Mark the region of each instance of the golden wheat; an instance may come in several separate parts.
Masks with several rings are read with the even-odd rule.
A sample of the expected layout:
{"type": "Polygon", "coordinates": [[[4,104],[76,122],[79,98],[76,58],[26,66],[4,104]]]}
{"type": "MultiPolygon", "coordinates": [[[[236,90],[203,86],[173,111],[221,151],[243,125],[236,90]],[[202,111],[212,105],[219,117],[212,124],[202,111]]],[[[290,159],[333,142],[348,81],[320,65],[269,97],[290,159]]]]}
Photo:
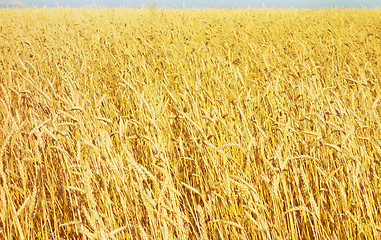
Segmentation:
{"type": "Polygon", "coordinates": [[[58,9],[4,9],[0,10],[0,225],[1,239],[244,239],[379,239],[381,228],[381,100],[381,10],[339,9],[300,10],[210,9],[199,10],[123,9],[58,9]]]}

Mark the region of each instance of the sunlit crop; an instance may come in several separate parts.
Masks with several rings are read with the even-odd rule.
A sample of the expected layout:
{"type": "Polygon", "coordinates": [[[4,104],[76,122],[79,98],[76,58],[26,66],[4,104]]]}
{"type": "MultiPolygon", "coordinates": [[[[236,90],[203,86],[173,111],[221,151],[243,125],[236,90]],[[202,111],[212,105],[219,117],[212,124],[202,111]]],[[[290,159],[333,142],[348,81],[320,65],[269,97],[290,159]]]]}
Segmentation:
{"type": "Polygon", "coordinates": [[[117,9],[4,9],[0,10],[0,239],[381,239],[381,10],[330,9],[322,10],[235,10],[209,9],[205,10],[117,9]]]}

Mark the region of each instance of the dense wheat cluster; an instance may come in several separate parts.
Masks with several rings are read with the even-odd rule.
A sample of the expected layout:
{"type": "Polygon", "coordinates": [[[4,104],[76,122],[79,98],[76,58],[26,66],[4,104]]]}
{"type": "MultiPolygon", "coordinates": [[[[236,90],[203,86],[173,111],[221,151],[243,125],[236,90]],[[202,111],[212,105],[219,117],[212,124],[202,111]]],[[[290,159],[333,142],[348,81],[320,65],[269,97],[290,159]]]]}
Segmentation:
{"type": "Polygon", "coordinates": [[[0,16],[0,239],[329,239],[379,239],[381,235],[381,27],[381,10],[210,10],[50,9],[2,9],[0,16]]]}

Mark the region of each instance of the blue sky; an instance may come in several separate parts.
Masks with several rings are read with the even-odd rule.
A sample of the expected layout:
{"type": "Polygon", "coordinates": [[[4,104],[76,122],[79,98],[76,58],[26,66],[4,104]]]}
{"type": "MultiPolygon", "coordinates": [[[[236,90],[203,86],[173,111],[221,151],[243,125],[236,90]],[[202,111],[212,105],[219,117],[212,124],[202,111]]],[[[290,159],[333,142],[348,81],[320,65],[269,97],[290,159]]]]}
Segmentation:
{"type": "MultiPolygon", "coordinates": [[[[210,7],[233,8],[246,8],[250,7],[255,8],[260,8],[264,5],[265,7],[284,8],[284,7],[289,8],[293,7],[300,8],[314,8],[335,6],[349,8],[360,8],[365,7],[370,8],[381,7],[381,0],[301,0],[156,0],[156,6],[163,8],[181,8],[184,6],[187,8],[201,8],[210,7]]],[[[60,6],[83,7],[93,6],[95,5],[101,7],[118,7],[122,6],[138,8],[145,6],[149,3],[153,3],[154,0],[59,0],[61,1],[53,0],[0,0],[0,7],[9,6],[45,6],[49,7],[60,6]]]]}

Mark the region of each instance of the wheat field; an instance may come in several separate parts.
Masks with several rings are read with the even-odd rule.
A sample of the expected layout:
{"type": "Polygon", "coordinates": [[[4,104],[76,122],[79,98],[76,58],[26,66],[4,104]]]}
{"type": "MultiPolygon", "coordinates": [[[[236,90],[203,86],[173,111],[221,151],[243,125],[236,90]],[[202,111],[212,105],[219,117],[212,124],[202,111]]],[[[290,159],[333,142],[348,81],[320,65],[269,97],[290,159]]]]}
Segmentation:
{"type": "Polygon", "coordinates": [[[381,239],[381,9],[347,9],[285,10],[267,9],[167,9],[0,9],[0,239],[381,239]]]}

